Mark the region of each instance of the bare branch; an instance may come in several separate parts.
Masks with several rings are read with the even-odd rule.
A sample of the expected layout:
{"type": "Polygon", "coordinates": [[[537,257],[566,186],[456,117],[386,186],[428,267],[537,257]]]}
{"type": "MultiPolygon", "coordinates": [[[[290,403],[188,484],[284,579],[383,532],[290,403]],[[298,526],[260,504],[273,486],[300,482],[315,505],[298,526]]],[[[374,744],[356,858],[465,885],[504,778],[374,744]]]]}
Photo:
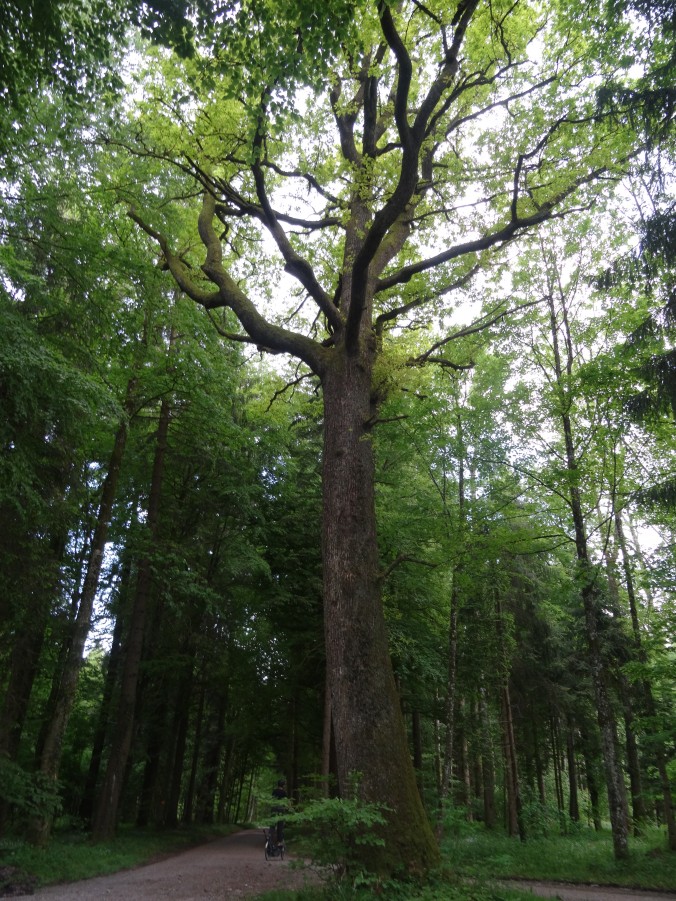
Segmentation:
{"type": "MultiPolygon", "coordinates": [[[[428,361],[436,351],[453,341],[484,331],[507,316],[532,307],[543,301],[541,300],[520,304],[508,309],[500,311],[494,315],[486,314],[473,324],[462,328],[434,344],[426,351],[411,361],[411,365],[420,365],[428,361]]],[[[438,358],[435,362],[441,362],[445,365],[449,365],[453,368],[472,368],[470,367],[460,367],[438,358]]]]}
{"type": "Polygon", "coordinates": [[[410,126],[408,122],[408,102],[413,69],[411,59],[404,43],[396,28],[389,5],[382,0],[378,5],[378,12],[384,37],[397,60],[398,68],[398,74],[394,110],[395,121],[401,142],[404,151],[414,151],[410,126]]]}
{"type": "Polygon", "coordinates": [[[283,387],[275,391],[267,407],[266,412],[270,410],[274,402],[286,392],[296,387],[304,381],[313,378],[313,373],[303,373],[291,381],[286,383],[283,387]]]}
{"type": "Polygon", "coordinates": [[[255,345],[256,343],[249,335],[233,332],[223,329],[213,316],[212,311],[208,309],[206,309],[207,315],[218,334],[230,341],[255,345]]]}
{"type": "Polygon", "coordinates": [[[394,320],[416,308],[422,307],[436,298],[443,296],[462,287],[467,284],[480,268],[480,264],[478,262],[467,272],[457,279],[438,290],[430,294],[426,294],[398,307],[383,313],[377,317],[375,325],[376,333],[381,335],[383,327],[386,322],[394,320]]]}
{"type": "Polygon", "coordinates": [[[337,125],[342,154],[345,159],[357,166],[359,165],[361,159],[354,140],[354,126],[357,116],[353,113],[339,112],[339,106],[342,95],[342,81],[338,78],[331,89],[329,97],[334,118],[337,125]]]}
{"type": "MultiPolygon", "coordinates": [[[[574,210],[556,210],[579,188],[597,180],[608,171],[608,167],[604,166],[588,172],[574,180],[566,187],[536,209],[531,215],[514,218],[514,210],[512,206],[510,221],[493,231],[471,240],[455,245],[440,253],[400,269],[399,271],[379,280],[374,293],[378,293],[409,281],[416,275],[434,268],[442,264],[466,255],[480,252],[498,245],[503,245],[511,241],[521,233],[551,219],[561,218],[574,210]]],[[[580,210],[577,206],[574,211],[580,210]]]]}
{"type": "Polygon", "coordinates": [[[433,569],[438,567],[440,564],[418,558],[408,554],[399,554],[378,577],[380,581],[385,581],[394,570],[400,565],[405,562],[410,562],[433,569]]]}
{"type": "Polygon", "coordinates": [[[444,62],[436,78],[419,109],[414,122],[413,129],[418,142],[422,141],[427,129],[428,122],[441,98],[449,89],[457,73],[459,55],[467,30],[478,5],[478,0],[461,0],[458,7],[452,23],[454,30],[452,42],[445,55],[444,62]]]}
{"type": "MultiPolygon", "coordinates": [[[[446,369],[450,369],[459,372],[472,370],[476,364],[472,361],[466,364],[459,364],[444,357],[428,356],[425,361],[427,363],[432,363],[440,366],[446,369]]],[[[408,365],[413,366],[417,365],[417,360],[413,360],[408,365]]]]}
{"type": "Polygon", "coordinates": [[[395,120],[402,146],[402,154],[399,180],[392,194],[376,215],[355,258],[352,273],[352,298],[345,329],[345,341],[348,348],[355,348],[365,307],[367,272],[387,232],[406,208],[418,187],[419,156],[428,120],[444,92],[448,90],[457,69],[458,55],[468,26],[478,4],[478,0],[461,0],[452,24],[455,30],[453,41],[438,75],[419,108],[412,128],[408,121],[408,105],[412,75],[412,63],[404,43],[396,28],[389,5],[383,0],[379,0],[378,11],[383,36],[397,60],[398,71],[394,110],[395,120]]]}
{"type": "Polygon", "coordinates": [[[297,178],[303,180],[319,194],[336,207],[340,207],[340,202],[338,198],[325,189],[312,174],[298,169],[290,170],[285,170],[268,159],[263,162],[265,166],[284,178],[297,178]]]}
{"type": "MultiPolygon", "coordinates": [[[[294,250],[269,201],[265,180],[260,159],[256,158],[252,168],[257,195],[263,212],[263,219],[285,262],[285,271],[294,276],[303,286],[325,315],[331,329],[335,330],[342,327],[342,318],[329,296],[320,285],[309,262],[294,250]]],[[[263,148],[263,132],[260,126],[253,143],[254,153],[260,155],[263,148]]],[[[261,116],[264,116],[265,108],[262,102],[261,107],[261,116]]]]}

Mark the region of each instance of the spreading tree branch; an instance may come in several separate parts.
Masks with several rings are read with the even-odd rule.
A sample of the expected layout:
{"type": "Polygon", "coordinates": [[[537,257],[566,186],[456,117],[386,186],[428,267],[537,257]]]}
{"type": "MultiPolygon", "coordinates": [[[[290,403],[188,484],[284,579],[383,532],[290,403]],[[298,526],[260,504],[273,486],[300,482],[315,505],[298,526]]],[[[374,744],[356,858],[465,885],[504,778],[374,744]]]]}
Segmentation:
{"type": "Polygon", "coordinates": [[[394,570],[403,563],[408,562],[427,567],[432,569],[436,568],[440,565],[434,562],[421,559],[408,554],[401,553],[390,563],[384,571],[379,574],[379,580],[383,582],[387,579],[394,570]]]}
{"type": "MultiPolygon", "coordinates": [[[[303,286],[319,307],[326,318],[330,328],[334,330],[342,328],[342,319],[332,300],[318,282],[313,269],[309,262],[294,250],[269,201],[263,170],[261,163],[264,133],[261,121],[253,141],[254,160],[252,170],[258,198],[263,214],[264,221],[278,248],[285,262],[285,271],[294,276],[303,286]]],[[[261,120],[265,113],[264,100],[261,104],[261,120]]]]}
{"type": "Polygon", "coordinates": [[[426,351],[411,361],[411,365],[421,365],[428,361],[433,362],[440,362],[445,365],[455,368],[471,368],[471,366],[459,366],[441,358],[433,359],[432,355],[438,350],[451,342],[486,330],[507,316],[536,305],[542,301],[538,300],[517,305],[509,309],[500,311],[494,315],[487,314],[473,324],[460,329],[437,342],[426,351]]]}
{"type": "Polygon", "coordinates": [[[564,201],[584,185],[589,184],[597,180],[609,170],[604,166],[592,170],[576,179],[550,199],[542,204],[531,215],[518,217],[512,207],[509,221],[493,231],[476,238],[453,246],[437,254],[404,267],[388,276],[379,279],[374,293],[378,293],[408,282],[416,275],[433,269],[442,264],[469,254],[478,253],[499,245],[503,245],[516,238],[519,234],[547,221],[565,216],[571,210],[558,210],[564,201]]]}
{"type": "MultiPolygon", "coordinates": [[[[256,306],[223,266],[221,241],[213,226],[216,205],[214,197],[205,191],[198,221],[199,234],[206,251],[205,261],[201,268],[205,275],[216,287],[217,291],[206,291],[189,274],[187,266],[172,252],[166,237],[144,221],[132,207],[127,214],[159,245],[169,270],[180,288],[193,300],[208,310],[223,307],[231,308],[253,343],[261,348],[274,353],[288,353],[301,359],[317,374],[322,374],[326,361],[326,350],[318,343],[304,335],[271,323],[260,313],[256,306]]],[[[233,340],[243,340],[239,336],[233,340]]]]}

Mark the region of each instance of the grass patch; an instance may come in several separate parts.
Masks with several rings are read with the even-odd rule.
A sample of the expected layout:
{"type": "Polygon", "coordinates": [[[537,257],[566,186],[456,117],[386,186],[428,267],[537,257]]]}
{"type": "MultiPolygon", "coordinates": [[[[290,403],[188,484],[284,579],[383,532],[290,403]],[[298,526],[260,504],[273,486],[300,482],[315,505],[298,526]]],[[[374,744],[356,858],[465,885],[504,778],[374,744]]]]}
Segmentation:
{"type": "Polygon", "coordinates": [[[616,861],[613,856],[612,840],[609,832],[598,833],[584,829],[574,835],[538,838],[522,842],[478,829],[446,839],[442,851],[444,862],[453,872],[464,876],[501,878],[516,877],[534,879],[604,884],[647,889],[672,889],[676,883],[676,855],[666,850],[664,834],[656,830],[649,832],[642,838],[630,842],[630,858],[626,861],[616,861]]]}
{"type": "MultiPolygon", "coordinates": [[[[538,896],[531,893],[503,888],[498,889],[485,885],[466,885],[450,883],[441,883],[436,885],[419,888],[402,884],[396,886],[388,885],[375,895],[395,901],[537,901],[538,896]]],[[[279,890],[266,893],[257,897],[257,901],[372,901],[374,894],[373,888],[359,891],[344,886],[324,889],[315,888],[295,891],[279,890]]]]}
{"type": "Polygon", "coordinates": [[[56,834],[47,848],[36,848],[23,842],[9,839],[0,840],[0,866],[16,867],[21,871],[37,878],[39,886],[80,880],[132,868],[156,859],[237,831],[240,827],[223,827],[195,828],[166,831],[143,830],[129,827],[120,829],[117,837],[108,843],[92,844],[88,835],[82,833],[70,833],[56,834]]]}

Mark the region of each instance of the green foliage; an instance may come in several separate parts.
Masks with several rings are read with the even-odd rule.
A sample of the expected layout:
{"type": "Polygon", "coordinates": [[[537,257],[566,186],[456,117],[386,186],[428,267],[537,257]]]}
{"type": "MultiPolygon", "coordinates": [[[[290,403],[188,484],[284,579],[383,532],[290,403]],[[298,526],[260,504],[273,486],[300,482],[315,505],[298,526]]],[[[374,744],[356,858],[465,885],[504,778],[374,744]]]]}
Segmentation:
{"type": "Polygon", "coordinates": [[[523,791],[522,800],[522,810],[521,815],[524,823],[525,833],[529,839],[536,839],[554,836],[558,834],[567,835],[579,832],[585,828],[578,822],[572,821],[566,813],[559,810],[554,803],[544,803],[531,791],[527,789],[523,791]]]}
{"type": "Polygon", "coordinates": [[[288,817],[288,823],[298,825],[302,836],[303,843],[312,865],[332,874],[337,881],[345,879],[352,885],[368,885],[378,881],[377,875],[364,866],[364,861],[368,856],[364,849],[384,847],[383,829],[387,822],[385,815],[387,809],[385,805],[364,802],[356,798],[349,799],[332,798],[311,801],[299,811],[288,817]]]}
{"type": "Polygon", "coordinates": [[[86,3],[75,0],[7,0],[3,4],[3,27],[0,33],[0,171],[4,176],[15,169],[11,151],[35,130],[30,111],[40,87],[47,87],[58,96],[62,107],[62,126],[65,132],[72,108],[89,104],[100,106],[102,95],[107,91],[119,89],[122,83],[116,66],[111,64],[116,51],[124,42],[129,21],[126,9],[133,4],[132,0],[90,0],[86,3]]]}
{"type": "MultiPolygon", "coordinates": [[[[501,887],[498,896],[495,887],[476,883],[469,885],[449,881],[440,878],[423,887],[404,883],[390,882],[378,895],[397,901],[495,901],[499,897],[500,901],[532,901],[534,894],[501,887]]],[[[373,889],[360,889],[344,884],[324,888],[306,888],[300,891],[280,890],[265,893],[259,896],[260,901],[370,901],[374,896],[373,889]]]]}
{"type": "MultiPolygon", "coordinates": [[[[29,759],[50,682],[58,683],[58,653],[77,568],[129,375],[139,380],[108,552],[110,591],[99,592],[103,614],[117,614],[133,590],[119,584],[118,570],[139,551],[130,511],[145,509],[159,399],[172,404],[160,533],[151,553],[156,584],[143,678],[148,710],[140,710],[130,799],[145,757],[167,779],[179,715],[187,732],[186,760],[213,739],[214,759],[197,764],[206,783],[227,749],[228,771],[255,764],[269,752],[299,773],[317,766],[324,678],[320,541],[320,409],[298,370],[288,374],[288,394],[218,335],[208,317],[170,294],[163,264],[153,267],[145,242],[115,200],[138,204],[202,287],[204,254],[193,213],[205,184],[217,194],[224,265],[255,303],[290,294],[278,260],[262,238],[261,190],[252,181],[253,140],[264,130],[264,187],[293,248],[337,303],[351,257],[341,259],[346,233],[367,229],[399,189],[402,140],[391,109],[401,74],[378,25],[375,4],[344,0],[152,0],[145,4],[16,2],[7,8],[23,11],[0,38],[0,98],[8,97],[16,156],[2,198],[0,394],[0,553],[13,609],[0,626],[9,649],[32,596],[26,573],[38,573],[56,615],[45,618],[45,643],[21,751],[29,759]],[[180,62],[160,48],[148,55],[118,133],[94,103],[78,123],[47,96],[31,102],[32,131],[18,142],[19,104],[40,82],[72,95],[82,76],[96,78],[130,11],[148,38],[178,50],[180,62]],[[379,121],[372,159],[346,152],[348,130],[365,120],[359,98],[370,96],[379,121]],[[52,561],[65,587],[55,599],[33,532],[69,543],[66,559],[52,561]],[[92,136],[103,129],[110,143],[94,152],[92,136]],[[365,204],[357,219],[349,219],[355,196],[365,204]]],[[[607,295],[612,313],[568,305],[578,361],[602,346],[613,365],[576,367],[559,389],[546,384],[552,353],[537,301],[551,290],[557,261],[578,287],[603,253],[612,256],[626,239],[614,216],[612,239],[590,226],[591,212],[560,236],[561,259],[544,261],[524,242],[516,265],[474,252],[413,273],[377,292],[373,309],[401,316],[379,321],[374,403],[382,403],[374,425],[382,581],[392,656],[405,715],[420,715],[424,742],[421,777],[432,808],[442,710],[451,587],[458,589],[457,736],[476,760],[481,739],[499,740],[495,690],[509,678],[520,755],[552,758],[545,725],[571,712],[576,729],[588,716],[588,685],[573,608],[565,495],[579,487],[589,518],[609,487],[609,450],[623,430],[617,384],[647,379],[673,412],[673,356],[649,357],[641,374],[612,345],[644,318],[645,297],[607,295]],[[575,474],[561,465],[562,441],[546,427],[553,413],[570,407],[583,453],[575,474]],[[463,317],[483,298],[483,326],[450,336],[456,309],[463,317]],[[409,364],[434,346],[444,367],[438,377],[409,364]],[[475,291],[462,281],[475,262],[481,264],[475,291]]],[[[601,4],[581,18],[576,4],[478,3],[453,84],[429,121],[429,160],[406,214],[381,244],[381,287],[402,268],[536,210],[544,213],[577,184],[581,195],[598,191],[586,179],[595,166],[611,178],[623,171],[632,130],[597,115],[595,85],[627,76],[633,37],[625,22],[604,30],[601,4]]],[[[382,846],[383,807],[342,800],[309,805],[303,813],[315,860],[342,875],[341,893],[372,879],[362,861],[382,846]]],[[[387,4],[414,65],[408,107],[413,117],[466,4],[387,4]]],[[[64,759],[68,798],[76,798],[104,680],[97,677],[70,726],[64,759]]],[[[651,681],[660,702],[659,732],[667,738],[673,719],[673,657],[650,648],[651,662],[628,672],[651,681]]],[[[10,799],[22,813],[44,812],[51,802],[43,786],[18,768],[6,778],[10,799]]],[[[335,338],[308,309],[305,284],[288,319],[275,308],[278,323],[302,329],[330,354],[335,338]]],[[[570,825],[555,810],[525,797],[523,816],[530,836],[549,836],[570,825]]],[[[669,208],[645,230],[642,253],[672,257],[674,216],[669,208]]],[[[479,834],[459,805],[448,811],[445,831],[462,845],[479,834]]],[[[673,633],[664,604],[649,624],[656,646],[667,647],[673,633]]],[[[445,886],[438,897],[483,897],[484,890],[445,886]]],[[[224,334],[241,333],[230,309],[215,320],[224,334]]],[[[520,845],[508,844],[494,855],[508,870],[520,845]]],[[[636,459],[628,462],[627,492],[644,477],[636,459]]],[[[665,592],[674,576],[653,566],[650,578],[665,592]]],[[[664,318],[647,320],[652,342],[663,336],[664,318]]],[[[650,459],[640,438],[640,464],[650,459]]]]}
{"type": "Polygon", "coordinates": [[[480,828],[480,825],[468,819],[467,810],[464,806],[450,804],[444,809],[443,822],[443,834],[449,838],[458,839],[466,839],[480,828]]]}
{"type": "Polygon", "coordinates": [[[59,786],[39,772],[28,772],[16,763],[8,759],[6,755],[0,753],[0,801],[12,806],[16,819],[25,821],[32,816],[53,817],[60,809],[61,803],[59,786]]]}

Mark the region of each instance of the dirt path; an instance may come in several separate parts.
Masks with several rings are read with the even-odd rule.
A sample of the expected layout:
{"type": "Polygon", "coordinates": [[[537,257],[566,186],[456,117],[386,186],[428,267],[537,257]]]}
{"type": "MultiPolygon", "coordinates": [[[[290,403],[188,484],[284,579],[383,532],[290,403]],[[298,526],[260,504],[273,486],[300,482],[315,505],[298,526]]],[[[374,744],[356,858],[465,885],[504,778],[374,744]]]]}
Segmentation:
{"type": "MultiPolygon", "coordinates": [[[[301,888],[313,875],[292,867],[289,860],[264,860],[262,832],[250,829],[142,867],[84,881],[40,889],[32,896],[53,901],[99,901],[104,898],[113,901],[158,901],[166,898],[175,901],[219,901],[223,899],[250,898],[274,888],[301,888]]],[[[504,880],[503,885],[532,892],[535,897],[559,899],[563,901],[676,901],[676,893],[554,883],[504,880]]]]}
{"type": "Polygon", "coordinates": [[[96,899],[110,899],[116,901],[147,901],[151,899],[171,899],[175,901],[218,901],[222,899],[247,898],[275,888],[301,888],[310,875],[291,867],[289,859],[265,861],[264,856],[264,840],[261,831],[249,830],[197,847],[163,860],[130,870],[69,884],[38,889],[33,896],[54,901],[92,901],[96,899]]]}
{"type": "Polygon", "coordinates": [[[664,892],[628,889],[594,885],[584,886],[565,883],[554,883],[535,881],[508,880],[501,883],[507,887],[518,888],[525,891],[530,891],[535,897],[560,899],[558,901],[676,901],[676,894],[664,892]]]}

